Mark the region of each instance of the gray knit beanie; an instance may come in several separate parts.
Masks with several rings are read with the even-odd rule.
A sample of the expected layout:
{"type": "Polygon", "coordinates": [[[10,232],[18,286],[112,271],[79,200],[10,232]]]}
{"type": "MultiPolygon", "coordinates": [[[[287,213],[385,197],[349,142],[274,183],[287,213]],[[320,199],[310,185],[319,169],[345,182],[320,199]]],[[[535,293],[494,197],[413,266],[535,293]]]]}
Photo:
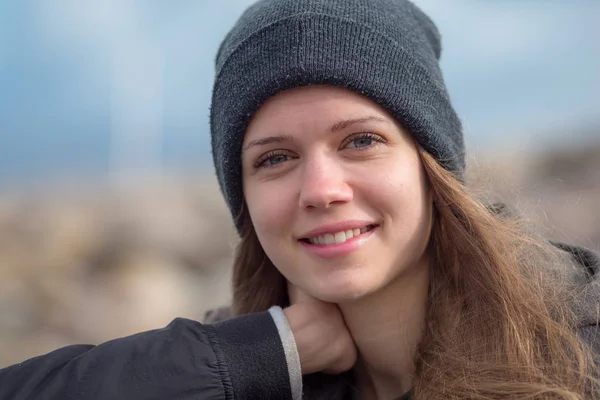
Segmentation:
{"type": "Polygon", "coordinates": [[[433,22],[420,10],[408,0],[260,0],[246,10],[223,41],[216,57],[216,78],[214,84],[210,118],[212,154],[220,187],[234,219],[240,214],[243,201],[241,166],[241,153],[244,133],[253,115],[266,100],[281,91],[311,84],[328,84],[347,88],[369,98],[388,110],[413,135],[417,142],[447,169],[463,180],[465,164],[463,136],[460,122],[451,104],[438,63],[441,51],[440,36],[433,22]]]}

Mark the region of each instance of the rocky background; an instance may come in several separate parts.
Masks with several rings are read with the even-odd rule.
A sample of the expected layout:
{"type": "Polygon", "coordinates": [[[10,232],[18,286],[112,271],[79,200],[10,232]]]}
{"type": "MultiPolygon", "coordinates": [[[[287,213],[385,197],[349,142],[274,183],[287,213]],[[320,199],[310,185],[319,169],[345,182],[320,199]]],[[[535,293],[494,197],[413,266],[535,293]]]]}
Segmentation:
{"type": "MultiPolygon", "coordinates": [[[[237,237],[213,177],[164,178],[129,187],[103,185],[93,182],[0,192],[0,367],[73,343],[97,343],[121,336],[166,325],[175,317],[201,319],[206,309],[228,303],[231,256],[237,237]]],[[[511,154],[491,159],[484,156],[470,161],[469,181],[487,190],[481,192],[491,200],[502,199],[517,207],[526,215],[536,220],[549,236],[599,250],[600,243],[600,144],[547,152],[534,157],[511,154]]]]}

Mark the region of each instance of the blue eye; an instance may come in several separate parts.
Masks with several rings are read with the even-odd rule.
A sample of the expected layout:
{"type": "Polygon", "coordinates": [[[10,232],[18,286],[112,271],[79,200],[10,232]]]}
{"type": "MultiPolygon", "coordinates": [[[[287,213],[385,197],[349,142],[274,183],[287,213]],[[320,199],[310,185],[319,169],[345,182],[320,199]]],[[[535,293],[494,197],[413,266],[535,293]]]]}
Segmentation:
{"type": "Polygon", "coordinates": [[[275,153],[271,152],[264,155],[257,160],[254,165],[254,168],[268,167],[275,167],[287,161],[292,158],[288,154],[282,153],[275,153]]]}
{"type": "Polygon", "coordinates": [[[373,141],[373,139],[368,137],[359,137],[361,138],[356,138],[351,141],[350,140],[350,144],[354,144],[354,146],[349,146],[352,147],[367,147],[371,145],[373,141]]]}
{"type": "Polygon", "coordinates": [[[287,161],[288,157],[287,155],[273,155],[266,160],[264,161],[271,165],[275,165],[287,161]]]}
{"type": "Polygon", "coordinates": [[[370,133],[362,133],[350,138],[347,142],[347,147],[351,148],[362,149],[368,148],[372,146],[377,143],[382,143],[386,141],[383,138],[377,135],[370,133]]]}

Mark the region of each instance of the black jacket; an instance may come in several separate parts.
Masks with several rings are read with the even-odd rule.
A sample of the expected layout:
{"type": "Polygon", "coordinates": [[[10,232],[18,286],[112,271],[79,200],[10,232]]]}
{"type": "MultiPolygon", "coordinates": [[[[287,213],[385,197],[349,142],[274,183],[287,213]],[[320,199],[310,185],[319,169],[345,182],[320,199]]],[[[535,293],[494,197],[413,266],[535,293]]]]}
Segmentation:
{"type": "Polygon", "coordinates": [[[0,370],[0,400],[125,400],[292,399],[285,356],[277,329],[270,314],[265,312],[236,318],[211,325],[185,319],[176,319],[166,327],[110,341],[97,346],[85,345],[69,346],[0,370]]]}
{"type": "MultiPolygon", "coordinates": [[[[277,327],[270,313],[264,312],[229,319],[211,324],[205,324],[185,319],[176,319],[166,327],[107,342],[98,346],[86,345],[69,346],[0,370],[0,400],[95,400],[126,400],[285,399],[292,399],[288,362],[277,327]]],[[[580,331],[583,338],[600,351],[600,335],[596,310],[600,302],[600,261],[594,253],[577,247],[555,244],[575,261],[574,278],[583,284],[582,301],[575,306],[580,317],[580,331]]],[[[331,376],[316,374],[304,378],[304,397],[321,399],[352,398],[351,383],[345,379],[345,375],[331,376]]]]}

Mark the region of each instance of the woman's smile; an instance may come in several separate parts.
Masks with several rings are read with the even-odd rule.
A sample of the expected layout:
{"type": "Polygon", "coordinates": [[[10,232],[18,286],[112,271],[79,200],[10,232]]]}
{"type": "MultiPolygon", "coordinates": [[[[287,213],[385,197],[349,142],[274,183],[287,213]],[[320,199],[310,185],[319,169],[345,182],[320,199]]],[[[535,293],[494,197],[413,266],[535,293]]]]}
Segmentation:
{"type": "Polygon", "coordinates": [[[246,132],[243,155],[244,194],[257,236],[271,261],[287,279],[315,297],[334,302],[341,302],[377,292],[391,283],[404,271],[419,263],[428,242],[431,224],[431,199],[424,172],[415,143],[400,124],[376,103],[347,89],[317,85],[285,91],[269,99],[254,116],[246,132]],[[324,263],[335,268],[323,268],[324,263]]]}
{"type": "MultiPolygon", "coordinates": [[[[313,234],[307,237],[297,240],[309,253],[325,259],[336,257],[346,256],[363,246],[369,240],[379,227],[377,224],[362,224],[362,227],[340,229],[344,226],[324,226],[317,229],[324,232],[320,234],[313,234]]],[[[346,221],[335,225],[357,226],[351,221],[346,221]]]]}

